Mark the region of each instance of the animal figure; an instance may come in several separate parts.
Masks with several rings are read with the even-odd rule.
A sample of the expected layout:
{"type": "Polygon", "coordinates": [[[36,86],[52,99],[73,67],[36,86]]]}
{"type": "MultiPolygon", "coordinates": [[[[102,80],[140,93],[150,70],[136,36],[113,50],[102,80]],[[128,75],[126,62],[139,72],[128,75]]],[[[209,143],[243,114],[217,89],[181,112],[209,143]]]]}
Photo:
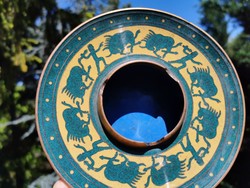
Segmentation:
{"type": "Polygon", "coordinates": [[[180,161],[178,157],[181,152],[180,152],[175,155],[168,156],[170,157],[160,155],[152,157],[152,159],[153,163],[151,167],[144,169],[146,170],[151,169],[151,172],[149,176],[145,185],[145,187],[148,187],[151,179],[153,184],[157,186],[161,186],[176,179],[177,178],[181,178],[181,179],[185,178],[184,174],[185,170],[185,160],[181,161],[180,161]],[[157,159],[159,158],[163,159],[163,162],[161,163],[156,163],[156,159],[157,159]]]}
{"type": "Polygon", "coordinates": [[[209,99],[218,102],[220,102],[220,100],[213,97],[217,94],[218,90],[211,75],[210,74],[210,70],[208,66],[207,69],[202,68],[198,68],[194,67],[194,72],[190,72],[188,69],[187,71],[190,76],[191,82],[191,91],[194,97],[198,97],[197,96],[201,97],[204,103],[204,104],[208,105],[205,99],[209,99]],[[200,91],[195,93],[194,90],[195,88],[199,90],[200,91]]]}
{"type": "Polygon", "coordinates": [[[81,55],[80,59],[84,58],[85,59],[89,59],[91,57],[94,59],[98,73],[98,75],[99,75],[101,71],[100,70],[100,63],[102,62],[105,66],[107,65],[105,59],[102,57],[98,57],[96,53],[99,51],[100,51],[100,50],[103,45],[103,43],[100,43],[100,44],[97,50],[95,50],[94,46],[91,44],[90,44],[86,47],[88,47],[88,50],[85,50],[81,55]],[[89,53],[87,56],[88,51],[89,53]]]}
{"type": "Polygon", "coordinates": [[[194,59],[198,54],[198,52],[197,51],[193,51],[187,46],[183,45],[183,53],[187,54],[186,55],[180,59],[172,61],[167,62],[173,64],[174,64],[178,63],[176,64],[180,64],[182,65],[177,68],[179,70],[186,67],[187,62],[190,61],[195,64],[200,65],[201,65],[201,63],[194,60],[194,59]]]}
{"type": "Polygon", "coordinates": [[[191,164],[194,159],[200,166],[205,164],[204,163],[203,159],[205,156],[205,155],[209,153],[210,143],[206,148],[204,147],[199,148],[199,149],[197,152],[195,149],[192,145],[189,137],[188,133],[186,133],[186,141],[187,139],[186,147],[183,142],[182,140],[180,143],[182,147],[185,152],[191,152],[192,156],[189,160],[187,165],[187,169],[188,171],[191,167],[191,164]]]}
{"type": "Polygon", "coordinates": [[[68,107],[70,107],[63,111],[63,117],[66,123],[66,125],[65,125],[68,132],[67,137],[67,141],[72,140],[80,142],[80,141],[84,143],[84,137],[88,137],[87,136],[92,140],[92,137],[89,132],[89,128],[88,126],[90,122],[90,120],[89,113],[86,111],[82,111],[80,108],[79,102],[75,103],[77,104],[77,107],[74,107],[64,101],[62,104],[68,107]],[[77,115],[78,113],[82,118],[84,114],[87,114],[87,121],[83,120],[80,119],[77,115]]]}
{"type": "Polygon", "coordinates": [[[66,93],[73,101],[75,104],[75,99],[78,98],[82,99],[81,100],[81,105],[84,102],[83,97],[85,94],[86,90],[90,88],[91,87],[93,78],[92,79],[89,75],[91,67],[89,66],[88,65],[88,70],[86,71],[83,66],[79,67],[80,66],[76,66],[71,69],[68,79],[67,77],[67,82],[65,87],[62,89],[62,93],[66,93]],[[85,76],[85,81],[88,81],[89,78],[91,81],[88,86],[82,81],[82,77],[85,76]]]}
{"type": "Polygon", "coordinates": [[[77,157],[77,159],[79,162],[84,161],[85,165],[89,166],[88,167],[88,171],[90,169],[94,169],[94,166],[95,162],[92,158],[92,156],[101,151],[111,149],[110,146],[97,146],[100,144],[105,143],[101,140],[98,140],[93,143],[93,147],[92,149],[88,151],[82,146],[78,144],[79,145],[74,145],[75,147],[83,150],[83,153],[79,154],[77,157]],[[87,159],[90,161],[89,163],[87,160],[87,159]]]}
{"type": "Polygon", "coordinates": [[[103,156],[99,157],[103,160],[109,160],[107,161],[109,162],[94,170],[98,172],[104,168],[104,173],[105,177],[111,181],[117,181],[124,184],[127,184],[133,188],[136,188],[135,184],[141,177],[145,172],[140,172],[139,170],[140,166],[146,166],[143,164],[137,164],[136,162],[132,162],[128,160],[128,159],[125,155],[121,154],[119,156],[123,158],[124,160],[125,161],[121,161],[117,158],[118,156],[118,152],[111,158],[103,156]]]}
{"type": "Polygon", "coordinates": [[[220,118],[221,112],[218,112],[209,106],[206,106],[206,108],[202,108],[201,103],[200,101],[199,105],[199,109],[198,114],[192,121],[191,124],[191,128],[195,130],[196,130],[197,134],[196,138],[196,142],[199,142],[199,135],[203,136],[205,141],[207,142],[206,138],[211,139],[215,138],[215,137],[217,133],[217,128],[219,124],[218,120],[219,116],[220,118]],[[195,126],[195,122],[196,124],[198,126],[195,126]],[[201,125],[202,127],[199,126],[201,125]]]}
{"type": "Polygon", "coordinates": [[[145,46],[139,46],[142,48],[146,48],[154,53],[157,57],[161,58],[165,58],[165,57],[168,53],[177,54],[179,54],[176,52],[172,52],[172,49],[177,47],[181,45],[183,43],[179,43],[175,45],[174,44],[175,42],[173,38],[168,36],[166,36],[159,34],[155,34],[155,32],[151,30],[149,30],[149,34],[147,34],[145,38],[142,41],[146,42],[145,46]],[[157,53],[160,51],[164,52],[162,56],[161,56],[157,53]]]}
{"type": "Polygon", "coordinates": [[[135,42],[135,40],[140,32],[140,30],[137,30],[135,34],[135,36],[131,31],[127,30],[120,33],[117,33],[113,35],[106,35],[106,42],[103,51],[108,49],[110,51],[110,55],[106,56],[109,57],[114,54],[118,54],[125,55],[127,54],[123,52],[125,51],[126,46],[131,49],[129,53],[133,53],[133,47],[141,43],[139,42],[135,42]]]}

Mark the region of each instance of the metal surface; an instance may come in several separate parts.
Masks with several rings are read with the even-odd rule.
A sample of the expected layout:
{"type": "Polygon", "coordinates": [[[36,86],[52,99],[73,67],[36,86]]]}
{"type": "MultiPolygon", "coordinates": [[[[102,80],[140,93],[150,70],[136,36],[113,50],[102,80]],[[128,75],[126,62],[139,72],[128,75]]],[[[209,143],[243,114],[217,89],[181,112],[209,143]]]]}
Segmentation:
{"type": "MultiPolygon", "coordinates": [[[[245,120],[245,110],[243,94],[237,74],[231,62],[226,54],[213,39],[200,29],[182,19],[168,13],[147,9],[124,9],[99,16],[81,25],[68,34],[51,55],[45,67],[38,87],[36,109],[38,131],[42,145],[52,166],[65,181],[73,187],[196,187],[214,187],[222,180],[234,162],[241,144],[245,120]],[[141,62],[157,65],[168,71],[173,78],[178,81],[184,96],[184,107],[182,115],[173,136],[168,134],[160,142],[156,141],[149,147],[140,147],[144,142],[136,142],[134,149],[128,145],[119,146],[122,141],[111,133],[113,129],[109,122],[106,127],[103,122],[104,112],[100,112],[100,102],[105,83],[114,72],[129,64],[141,62]]],[[[171,109],[178,105],[178,101],[173,102],[171,109]]]]}

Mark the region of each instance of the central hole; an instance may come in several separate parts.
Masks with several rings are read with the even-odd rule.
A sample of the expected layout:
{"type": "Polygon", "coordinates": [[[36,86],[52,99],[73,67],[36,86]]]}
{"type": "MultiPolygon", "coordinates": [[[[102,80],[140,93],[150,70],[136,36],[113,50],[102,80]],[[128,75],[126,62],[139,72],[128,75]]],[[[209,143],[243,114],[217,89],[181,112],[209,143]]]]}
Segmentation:
{"type": "Polygon", "coordinates": [[[158,141],[170,133],[180,121],[183,113],[184,103],[183,94],[179,84],[166,72],[166,69],[151,63],[132,63],[117,70],[110,78],[104,87],[102,99],[103,108],[107,121],[118,134],[132,141],[149,143],[158,141]]]}

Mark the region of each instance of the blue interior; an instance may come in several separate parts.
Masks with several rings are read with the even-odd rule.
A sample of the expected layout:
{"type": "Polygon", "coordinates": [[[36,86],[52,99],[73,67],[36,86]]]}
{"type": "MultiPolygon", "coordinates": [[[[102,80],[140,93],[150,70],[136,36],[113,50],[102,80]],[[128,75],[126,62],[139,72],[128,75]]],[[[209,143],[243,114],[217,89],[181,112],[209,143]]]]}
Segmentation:
{"type": "Polygon", "coordinates": [[[105,114],[109,122],[116,131],[121,135],[131,140],[149,143],[150,142],[155,142],[168,134],[176,125],[179,121],[183,110],[183,95],[179,84],[168,75],[165,70],[157,66],[147,63],[133,63],[122,68],[115,72],[106,84],[103,94],[103,105],[105,114]]]}

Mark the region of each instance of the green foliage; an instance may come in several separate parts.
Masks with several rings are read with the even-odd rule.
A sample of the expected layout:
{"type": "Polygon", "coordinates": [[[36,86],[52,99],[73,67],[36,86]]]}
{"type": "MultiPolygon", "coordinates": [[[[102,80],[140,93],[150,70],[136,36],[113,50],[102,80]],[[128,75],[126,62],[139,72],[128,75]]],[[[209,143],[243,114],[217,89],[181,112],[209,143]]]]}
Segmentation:
{"type": "Polygon", "coordinates": [[[235,21],[239,23],[239,25],[243,27],[244,29],[244,33],[246,33],[250,34],[250,1],[248,0],[225,0],[223,6],[226,11],[231,17],[235,19],[235,21]]]}
{"type": "Polygon", "coordinates": [[[109,2],[106,0],[73,0],[69,6],[65,8],[60,8],[55,0],[0,0],[0,161],[0,187],[26,187],[33,181],[42,175],[51,173],[53,170],[49,164],[41,147],[36,131],[34,131],[34,120],[26,119],[21,119],[27,115],[33,115],[35,106],[35,98],[38,81],[41,71],[48,57],[55,47],[69,31],[84,21],[103,11],[106,7],[113,8],[114,3],[118,8],[119,0],[109,2]],[[15,125],[15,120],[21,120],[15,125]]]}
{"type": "Polygon", "coordinates": [[[232,57],[234,62],[236,62],[241,65],[244,64],[246,64],[246,66],[250,66],[250,36],[245,34],[242,34],[238,36],[232,41],[228,44],[228,53],[230,57],[232,57]]]}
{"type": "Polygon", "coordinates": [[[4,54],[2,55],[6,58],[7,58],[12,61],[13,65],[19,66],[22,71],[25,72],[27,71],[26,60],[25,54],[23,53],[22,48],[22,43],[24,39],[22,39],[22,35],[24,34],[24,29],[27,25],[25,21],[27,15],[25,11],[25,9],[27,4],[27,0],[13,1],[2,0],[1,2],[0,0],[0,24],[1,22],[0,29],[0,38],[2,39],[1,44],[1,49],[3,49],[4,54]],[[23,5],[19,7],[19,3],[23,5]]]}
{"type": "Polygon", "coordinates": [[[201,8],[200,12],[202,13],[201,23],[205,28],[208,33],[214,37],[216,41],[218,41],[223,47],[226,44],[229,36],[227,29],[228,24],[225,17],[225,13],[224,9],[220,4],[219,0],[212,0],[210,1],[204,0],[202,1],[201,2],[201,8]]]}

